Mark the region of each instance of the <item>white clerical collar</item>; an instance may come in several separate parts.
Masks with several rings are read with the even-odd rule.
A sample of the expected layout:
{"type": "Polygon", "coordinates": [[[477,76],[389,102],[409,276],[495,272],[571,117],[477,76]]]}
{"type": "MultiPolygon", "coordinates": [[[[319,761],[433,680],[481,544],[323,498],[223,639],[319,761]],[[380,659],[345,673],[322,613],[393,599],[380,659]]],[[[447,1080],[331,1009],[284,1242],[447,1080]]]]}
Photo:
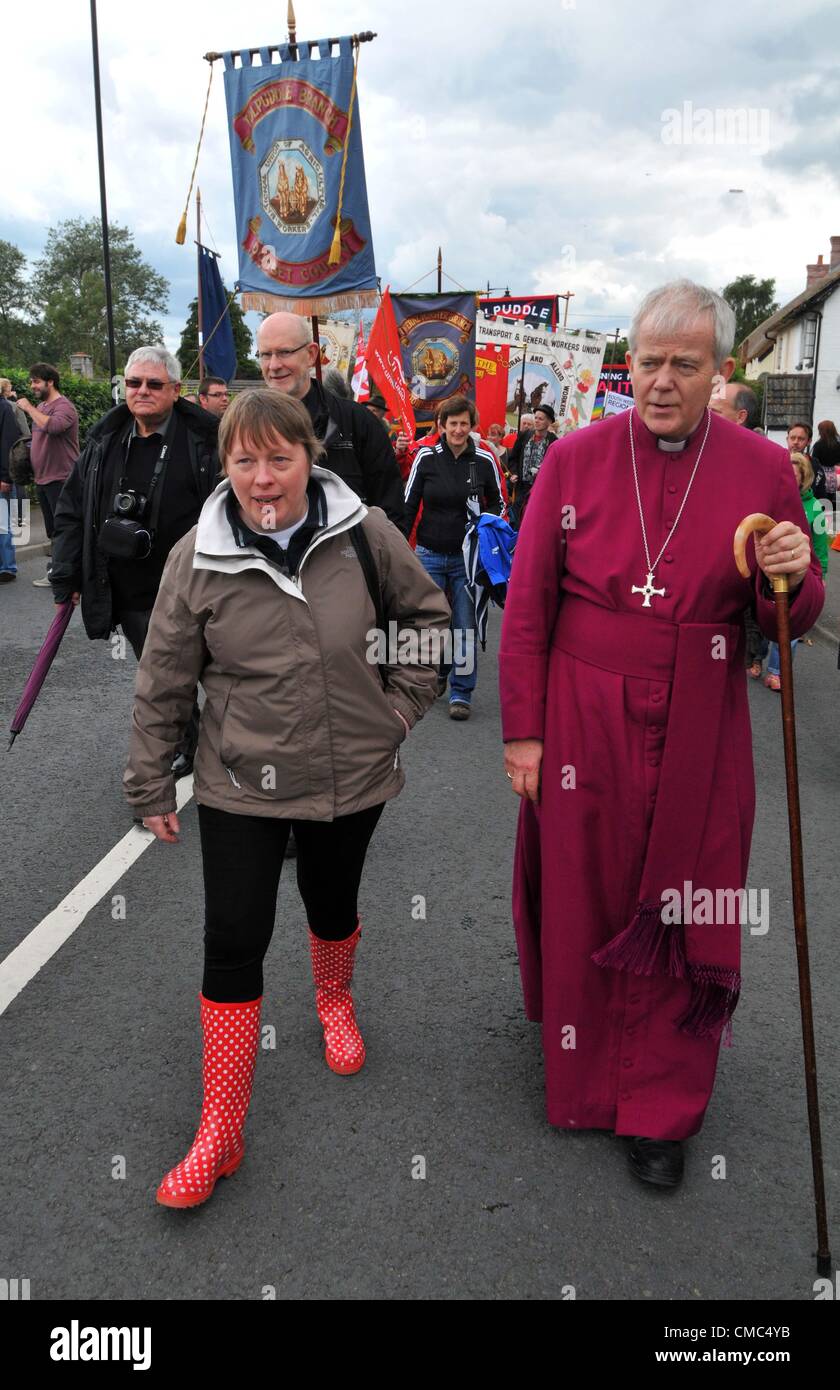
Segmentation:
{"type": "Polygon", "coordinates": [[[668,452],[679,452],[685,449],[688,441],[686,439],[674,442],[669,441],[659,438],[657,441],[657,447],[661,450],[668,452]]]}

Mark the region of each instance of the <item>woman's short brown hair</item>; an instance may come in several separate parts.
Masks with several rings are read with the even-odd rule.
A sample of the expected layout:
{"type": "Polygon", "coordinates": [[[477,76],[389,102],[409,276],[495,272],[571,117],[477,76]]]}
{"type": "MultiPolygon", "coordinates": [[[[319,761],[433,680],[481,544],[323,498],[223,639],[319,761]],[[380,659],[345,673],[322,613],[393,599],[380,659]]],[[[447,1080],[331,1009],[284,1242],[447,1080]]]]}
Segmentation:
{"type": "Polygon", "coordinates": [[[263,387],[243,391],[235,396],[222,417],[219,428],[218,443],[220,460],[225,473],[227,456],[232,450],[237,439],[245,441],[257,447],[268,447],[278,435],[289,442],[302,444],[308,454],[310,465],[317,463],[325,451],[315,436],[310,416],[302,402],[278,390],[263,387]]]}
{"type": "Polygon", "coordinates": [[[477,419],[477,414],[475,404],[462,395],[455,395],[443,403],[438,414],[438,422],[442,427],[448,419],[465,413],[469,414],[471,426],[475,426],[477,419]]]}

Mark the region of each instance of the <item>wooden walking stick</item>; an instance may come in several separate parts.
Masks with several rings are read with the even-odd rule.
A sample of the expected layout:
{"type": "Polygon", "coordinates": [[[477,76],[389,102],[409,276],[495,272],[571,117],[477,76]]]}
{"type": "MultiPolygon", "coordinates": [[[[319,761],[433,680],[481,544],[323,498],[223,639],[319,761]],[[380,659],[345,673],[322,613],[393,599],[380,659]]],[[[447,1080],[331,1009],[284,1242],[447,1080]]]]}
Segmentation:
{"type": "MultiPolygon", "coordinates": [[[[831,1276],[831,1266],[826,1209],[808,947],[799,795],[789,608],[789,584],[787,575],[772,576],[778,631],[783,731],[789,825],[792,891],[807,1099],[818,1245],[817,1254],[817,1271],[822,1276],[831,1276]]],[[[745,551],[747,538],[754,532],[764,534],[777,525],[768,515],[756,513],[746,517],[737,528],[734,540],[735,560],[740,573],[746,578],[751,577],[745,551]]]]}

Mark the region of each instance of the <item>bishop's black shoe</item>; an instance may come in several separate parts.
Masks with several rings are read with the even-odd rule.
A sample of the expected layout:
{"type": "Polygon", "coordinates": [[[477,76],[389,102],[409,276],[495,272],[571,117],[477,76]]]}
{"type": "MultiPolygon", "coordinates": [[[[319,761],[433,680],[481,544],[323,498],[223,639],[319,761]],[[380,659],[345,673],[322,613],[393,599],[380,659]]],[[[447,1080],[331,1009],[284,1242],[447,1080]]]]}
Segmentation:
{"type": "Polygon", "coordinates": [[[684,1162],[682,1142],[637,1137],[633,1139],[629,1152],[628,1159],[631,1172],[642,1181],[662,1188],[676,1188],[683,1178],[684,1162]]]}

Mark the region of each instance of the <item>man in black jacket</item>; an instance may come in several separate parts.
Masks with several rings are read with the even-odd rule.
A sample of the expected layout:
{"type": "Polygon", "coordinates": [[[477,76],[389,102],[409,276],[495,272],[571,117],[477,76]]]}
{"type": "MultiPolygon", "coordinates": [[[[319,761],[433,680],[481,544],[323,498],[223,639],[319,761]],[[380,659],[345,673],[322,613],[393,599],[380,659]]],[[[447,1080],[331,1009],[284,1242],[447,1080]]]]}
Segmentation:
{"type": "Polygon", "coordinates": [[[557,438],[549,429],[555,422],[555,413],[551,405],[541,405],[534,412],[534,429],[521,431],[510,450],[508,462],[509,477],[515,484],[515,499],[510,508],[510,520],[515,529],[519,529],[528,499],[546,451],[557,438]]]}
{"type": "Polygon", "coordinates": [[[403,513],[402,480],[391,443],[385,430],[364,406],[333,394],[310,376],[319,352],[319,345],[313,342],[309,320],[289,312],[279,312],[267,316],[258,329],[258,355],[264,379],[270,388],[283,391],[301,400],[309,412],[316,435],[326,449],[323,465],[338,475],[367,505],[380,507],[394,523],[399,524],[403,513]]]}
{"type": "Polygon", "coordinates": [[[11,522],[11,492],[12,486],[9,468],[9,450],[21,435],[12,405],[5,399],[0,396],[0,583],[15,582],[17,570],[11,522]]]}
{"type": "Polygon", "coordinates": [[[442,695],[450,683],[449,716],[457,721],[470,718],[472,697],[476,684],[476,608],[468,586],[463,547],[468,524],[483,511],[501,515],[503,500],[498,463],[494,454],[473,440],[471,433],[477,422],[476,406],[462,395],[450,397],[439,409],[438,423],[442,438],[433,446],[422,445],[413,460],[406,488],[402,530],[409,537],[422,502],[423,510],[417,530],[416,556],[441,589],[449,593],[452,613],[451,627],[454,662],[442,661],[438,681],[438,695],[442,695]]]}
{"type": "MultiPolygon", "coordinates": [[[[125,371],[126,401],[110,411],[91,428],[83,450],[63,488],[56,508],[51,579],[55,603],[81,599],[82,618],[89,639],[108,638],[118,624],[139,661],[166,559],[174,544],[196,524],[202,505],[220,479],[217,446],[218,419],[180,398],[180,366],[164,347],[150,346],[134,350],[125,371]]],[[[190,771],[197,738],[197,707],[172,768],[178,777],[190,771]]]]}

